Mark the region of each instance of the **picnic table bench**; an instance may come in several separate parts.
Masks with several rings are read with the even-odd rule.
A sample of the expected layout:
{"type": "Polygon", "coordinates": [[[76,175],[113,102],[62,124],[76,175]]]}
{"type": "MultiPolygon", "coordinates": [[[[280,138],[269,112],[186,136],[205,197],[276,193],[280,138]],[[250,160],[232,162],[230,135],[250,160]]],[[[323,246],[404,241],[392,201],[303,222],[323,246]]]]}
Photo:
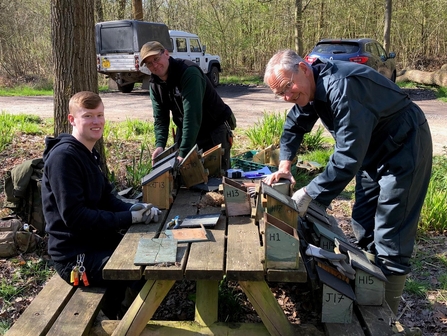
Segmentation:
{"type": "Polygon", "coordinates": [[[48,281],[40,292],[10,329],[6,332],[5,336],[30,336],[51,335],[55,336],[68,335],[88,335],[90,329],[98,313],[105,289],[98,287],[74,287],[68,284],[56,273],[48,281]]]}

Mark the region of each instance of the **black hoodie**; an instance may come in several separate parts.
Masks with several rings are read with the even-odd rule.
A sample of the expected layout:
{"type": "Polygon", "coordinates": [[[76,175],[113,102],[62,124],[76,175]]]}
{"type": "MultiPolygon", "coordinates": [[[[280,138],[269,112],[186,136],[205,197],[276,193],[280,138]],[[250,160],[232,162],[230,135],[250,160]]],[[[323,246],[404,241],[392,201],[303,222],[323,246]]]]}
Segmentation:
{"type": "Polygon", "coordinates": [[[61,134],[57,138],[47,137],[45,141],[46,145],[44,153],[44,173],[42,181],[42,196],[43,208],[46,224],[46,231],[49,235],[48,248],[49,253],[53,260],[57,261],[72,260],[76,255],[94,250],[116,248],[122,236],[118,231],[123,228],[128,228],[132,221],[130,209],[131,205],[120,200],[112,194],[112,186],[100,169],[98,153],[94,148],[92,152],[74,137],[68,134],[61,134]]]}

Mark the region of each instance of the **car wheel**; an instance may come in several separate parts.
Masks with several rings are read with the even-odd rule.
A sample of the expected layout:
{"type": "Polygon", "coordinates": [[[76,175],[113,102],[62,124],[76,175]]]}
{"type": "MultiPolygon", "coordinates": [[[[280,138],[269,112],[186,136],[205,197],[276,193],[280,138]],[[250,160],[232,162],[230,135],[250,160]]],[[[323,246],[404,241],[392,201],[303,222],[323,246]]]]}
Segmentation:
{"type": "Polygon", "coordinates": [[[219,71],[217,67],[215,66],[213,66],[208,74],[208,76],[214,87],[217,87],[219,84],[219,79],[220,81],[219,75],[219,71]]]}
{"type": "Polygon", "coordinates": [[[131,83],[131,84],[122,85],[118,85],[118,90],[123,93],[129,93],[133,90],[134,86],[135,83],[131,83]]]}

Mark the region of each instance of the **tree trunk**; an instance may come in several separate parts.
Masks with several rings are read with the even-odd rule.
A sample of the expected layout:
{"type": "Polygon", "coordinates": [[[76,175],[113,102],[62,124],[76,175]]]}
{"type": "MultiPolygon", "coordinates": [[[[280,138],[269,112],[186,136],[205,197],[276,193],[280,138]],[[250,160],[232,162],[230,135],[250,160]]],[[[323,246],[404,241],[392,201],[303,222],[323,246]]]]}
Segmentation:
{"type": "Polygon", "coordinates": [[[125,15],[126,0],[119,0],[118,3],[118,8],[117,19],[120,19],[118,20],[124,19],[125,15]]]}
{"type": "MultiPolygon", "coordinates": [[[[51,0],[52,51],[54,68],[54,135],[56,136],[62,133],[71,133],[72,128],[68,121],[68,110],[69,99],[76,93],[82,91],[90,91],[98,93],[98,78],[96,68],[95,36],[94,17],[95,0],[51,0]]],[[[103,171],[107,172],[105,161],[103,142],[101,138],[95,146],[104,159],[103,171]]]]}
{"type": "Polygon", "coordinates": [[[384,27],[384,36],[383,45],[386,52],[388,55],[390,48],[390,33],[391,27],[392,7],[392,0],[386,0],[385,2],[385,6],[384,27]]]}
{"type": "Polygon", "coordinates": [[[102,0],[95,0],[95,6],[96,18],[96,22],[103,22],[104,20],[104,13],[102,4],[102,0]]]}
{"type": "Polygon", "coordinates": [[[142,0],[132,0],[132,2],[133,18],[136,20],[143,20],[143,11],[142,0]]]}
{"type": "Polygon", "coordinates": [[[303,38],[302,25],[303,27],[302,20],[302,0],[295,0],[295,48],[298,55],[302,56],[303,50],[303,41],[302,43],[303,38]]]}
{"type": "Polygon", "coordinates": [[[440,68],[442,69],[432,72],[426,72],[418,70],[402,70],[398,75],[395,81],[409,81],[427,85],[435,85],[445,87],[447,87],[447,63],[440,68]]]}

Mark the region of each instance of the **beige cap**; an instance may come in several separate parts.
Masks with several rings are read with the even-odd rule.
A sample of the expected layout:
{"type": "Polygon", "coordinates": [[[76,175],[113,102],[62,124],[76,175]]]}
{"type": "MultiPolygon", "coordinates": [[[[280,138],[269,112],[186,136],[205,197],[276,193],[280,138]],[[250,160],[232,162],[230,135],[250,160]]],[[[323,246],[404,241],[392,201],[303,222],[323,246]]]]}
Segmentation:
{"type": "Polygon", "coordinates": [[[157,41],[151,41],[146,43],[142,46],[142,47],[140,51],[140,57],[141,61],[140,62],[140,66],[142,66],[146,58],[150,56],[159,54],[160,52],[161,51],[165,49],[163,45],[157,41]]]}

